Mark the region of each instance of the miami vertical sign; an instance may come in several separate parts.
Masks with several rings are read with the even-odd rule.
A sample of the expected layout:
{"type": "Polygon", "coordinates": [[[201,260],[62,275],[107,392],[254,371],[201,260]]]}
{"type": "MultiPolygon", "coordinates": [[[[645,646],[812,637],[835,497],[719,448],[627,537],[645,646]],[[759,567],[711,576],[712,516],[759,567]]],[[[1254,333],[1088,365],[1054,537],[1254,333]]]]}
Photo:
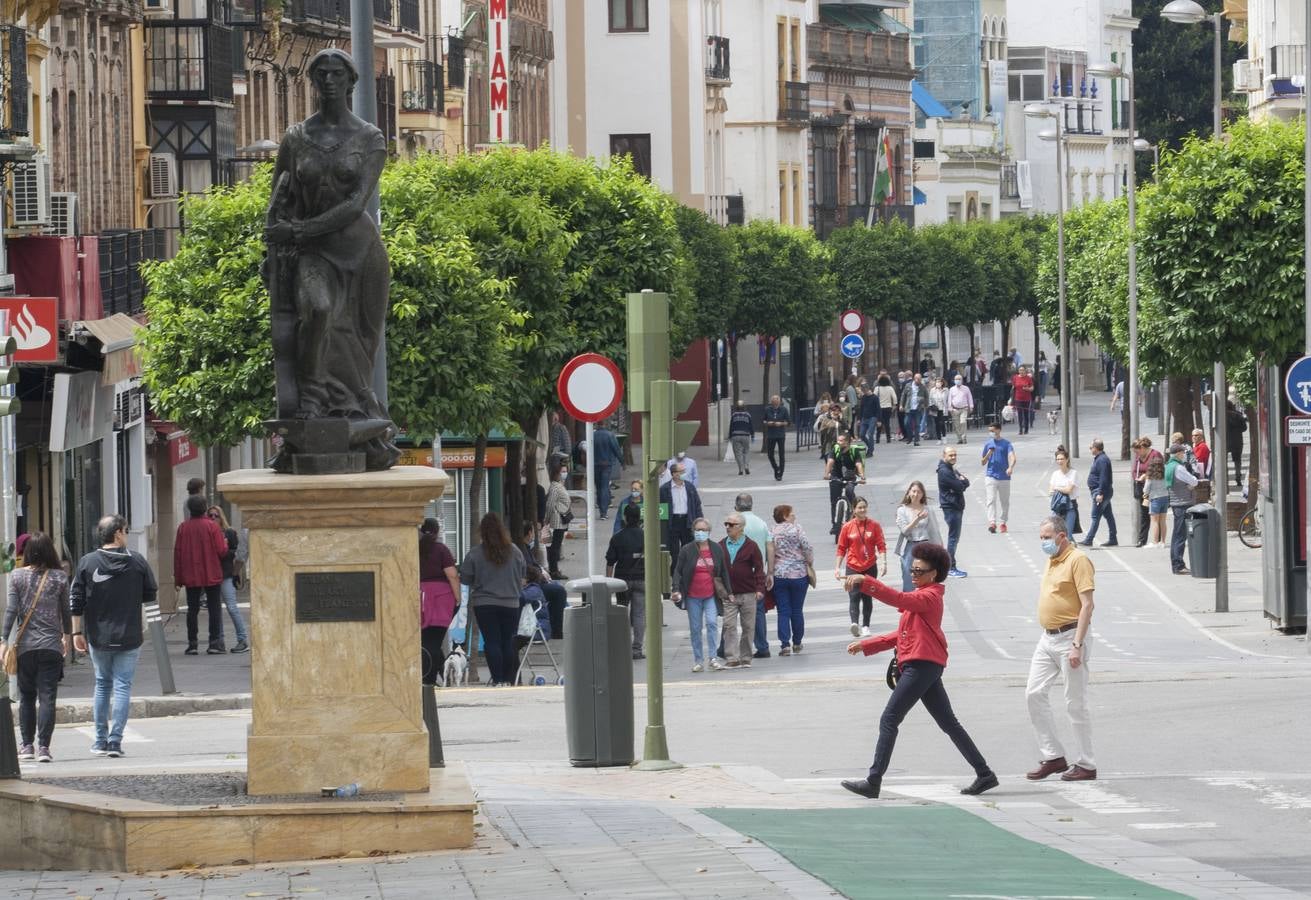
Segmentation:
{"type": "Polygon", "coordinates": [[[510,89],[509,70],[510,64],[508,0],[488,0],[487,31],[489,54],[489,128],[488,139],[490,143],[506,143],[510,141],[510,89]]]}

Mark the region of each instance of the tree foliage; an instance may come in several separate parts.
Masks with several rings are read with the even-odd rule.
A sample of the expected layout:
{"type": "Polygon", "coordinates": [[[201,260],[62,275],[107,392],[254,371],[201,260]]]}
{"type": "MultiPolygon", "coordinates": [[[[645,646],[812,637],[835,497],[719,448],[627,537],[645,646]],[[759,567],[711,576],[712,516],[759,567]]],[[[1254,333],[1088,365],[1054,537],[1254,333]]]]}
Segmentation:
{"type": "Polygon", "coordinates": [[[741,298],[739,262],[736,244],[729,230],[713,222],[703,211],[680,205],[674,213],[678,231],[683,244],[689,292],[689,302],[675,304],[671,324],[671,353],[677,357],[694,338],[716,339],[727,335],[741,298]]]}
{"type": "MultiPolygon", "coordinates": [[[[566,359],[588,349],[623,360],[625,353],[625,294],[645,288],[672,292],[676,307],[690,298],[673,200],[619,161],[607,167],[549,151],[504,151],[446,160],[431,156],[389,164],[380,184],[383,235],[392,263],[391,313],[388,330],[390,411],[401,426],[424,437],[439,429],[477,435],[514,420],[528,426],[553,402],[555,378],[566,359]]],[[[224,445],[261,432],[260,422],[273,414],[273,395],[268,298],[257,271],[264,251],[262,229],[271,176],[265,169],[246,182],[186,200],[188,228],[176,259],[147,266],[149,329],[145,343],[145,379],[159,412],[183,425],[201,443],[224,445]]]]}
{"type": "Polygon", "coordinates": [[[810,231],[766,221],[755,221],[743,227],[730,229],[737,251],[740,269],[740,301],[730,322],[730,331],[740,335],[754,334],[768,337],[813,335],[831,324],[836,308],[828,265],[828,251],[810,231]]]}
{"type": "Polygon", "coordinates": [[[1217,360],[1232,366],[1255,354],[1277,362],[1302,347],[1304,298],[1303,205],[1303,132],[1301,124],[1273,121],[1256,125],[1244,119],[1234,125],[1224,142],[1192,139],[1166,161],[1156,193],[1145,206],[1141,218],[1143,257],[1150,279],[1161,298],[1162,325],[1172,336],[1173,352],[1182,371],[1204,372],[1217,360]]]}

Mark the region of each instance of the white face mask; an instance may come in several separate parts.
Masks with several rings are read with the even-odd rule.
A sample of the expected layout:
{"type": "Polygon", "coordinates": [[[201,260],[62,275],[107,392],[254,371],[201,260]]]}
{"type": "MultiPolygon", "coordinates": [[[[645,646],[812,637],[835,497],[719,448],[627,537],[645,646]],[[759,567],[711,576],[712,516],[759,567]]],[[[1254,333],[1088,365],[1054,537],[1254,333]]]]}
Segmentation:
{"type": "Polygon", "coordinates": [[[685,451],[679,451],[676,455],[677,459],[681,460],[685,459],[686,455],[685,451]]]}

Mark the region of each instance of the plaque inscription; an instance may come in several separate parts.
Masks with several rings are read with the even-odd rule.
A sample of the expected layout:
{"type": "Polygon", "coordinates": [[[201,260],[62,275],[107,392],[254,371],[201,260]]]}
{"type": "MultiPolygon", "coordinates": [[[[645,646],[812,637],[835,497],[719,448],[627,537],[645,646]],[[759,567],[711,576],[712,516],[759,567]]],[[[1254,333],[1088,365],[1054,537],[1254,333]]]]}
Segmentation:
{"type": "Polygon", "coordinates": [[[294,590],[295,596],[295,622],[301,623],[374,621],[376,616],[375,582],[374,572],[295,572],[294,590]]]}

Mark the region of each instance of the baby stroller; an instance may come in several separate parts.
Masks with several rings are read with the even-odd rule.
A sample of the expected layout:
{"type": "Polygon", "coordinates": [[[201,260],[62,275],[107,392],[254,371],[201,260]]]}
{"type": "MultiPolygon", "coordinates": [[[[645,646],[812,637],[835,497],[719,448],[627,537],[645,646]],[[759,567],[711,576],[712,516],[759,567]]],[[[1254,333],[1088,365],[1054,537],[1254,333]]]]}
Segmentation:
{"type": "Polygon", "coordinates": [[[544,593],[539,585],[530,584],[520,593],[520,621],[516,646],[520,653],[520,664],[516,673],[515,683],[541,685],[551,683],[563,685],[564,681],[558,662],[550,645],[550,625],[549,612],[544,593]],[[555,674],[552,681],[546,673],[548,669],[555,674]]]}

